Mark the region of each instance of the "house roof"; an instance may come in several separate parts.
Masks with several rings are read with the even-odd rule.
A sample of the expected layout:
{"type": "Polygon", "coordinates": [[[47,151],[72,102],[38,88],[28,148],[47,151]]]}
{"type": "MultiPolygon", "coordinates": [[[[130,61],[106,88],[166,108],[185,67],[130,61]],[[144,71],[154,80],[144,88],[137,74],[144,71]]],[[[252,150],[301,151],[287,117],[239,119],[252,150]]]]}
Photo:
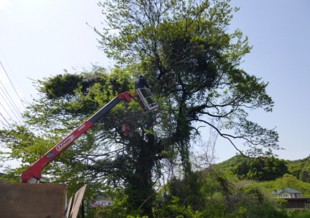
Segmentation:
{"type": "Polygon", "coordinates": [[[301,192],[297,190],[290,188],[284,188],[286,189],[276,190],[271,193],[274,194],[280,194],[284,193],[297,194],[301,194],[301,192]]]}

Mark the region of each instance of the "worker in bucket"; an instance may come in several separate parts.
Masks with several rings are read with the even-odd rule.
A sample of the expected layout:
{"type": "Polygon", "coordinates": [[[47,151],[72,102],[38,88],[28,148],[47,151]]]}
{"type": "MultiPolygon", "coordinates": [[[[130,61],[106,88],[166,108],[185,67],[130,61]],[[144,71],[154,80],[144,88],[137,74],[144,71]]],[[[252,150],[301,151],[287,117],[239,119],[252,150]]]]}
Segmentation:
{"type": "Polygon", "coordinates": [[[139,77],[135,82],[135,89],[142,89],[146,87],[147,88],[149,88],[149,86],[144,76],[140,75],[139,77]]]}
{"type": "Polygon", "coordinates": [[[152,99],[152,94],[149,88],[149,86],[144,76],[140,75],[138,79],[135,82],[135,88],[137,93],[139,97],[139,101],[143,101],[138,103],[142,104],[140,105],[142,106],[146,106],[147,108],[143,107],[145,108],[143,109],[152,110],[157,107],[157,106],[152,99]]]}

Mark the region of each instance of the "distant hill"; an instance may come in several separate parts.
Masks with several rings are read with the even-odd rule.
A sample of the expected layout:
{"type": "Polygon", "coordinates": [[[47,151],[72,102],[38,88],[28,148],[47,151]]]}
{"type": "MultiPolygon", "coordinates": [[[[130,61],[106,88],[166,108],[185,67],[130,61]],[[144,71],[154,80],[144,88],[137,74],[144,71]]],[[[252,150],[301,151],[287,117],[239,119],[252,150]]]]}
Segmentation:
{"type": "Polygon", "coordinates": [[[213,166],[215,169],[219,170],[224,174],[230,178],[235,177],[241,180],[251,180],[257,182],[258,185],[263,188],[269,193],[276,190],[287,188],[292,188],[301,191],[304,197],[310,197],[310,156],[306,158],[292,161],[274,158],[246,158],[240,155],[237,155],[225,161],[220,163],[213,166]]]}
{"type": "MultiPolygon", "coordinates": [[[[267,174],[272,173],[277,175],[280,177],[285,174],[290,174],[303,181],[304,182],[310,182],[310,156],[306,158],[292,161],[275,158],[270,159],[266,158],[247,158],[241,155],[237,155],[233,157],[216,165],[217,168],[221,169],[221,171],[230,174],[236,174],[241,179],[254,179],[250,177],[252,175],[255,179],[255,171],[259,171],[267,174]]],[[[268,178],[268,176],[263,176],[262,174],[262,178],[268,178]]],[[[274,180],[274,178],[268,180],[274,180]]],[[[255,180],[260,180],[259,178],[255,180]]]]}
{"type": "Polygon", "coordinates": [[[296,177],[297,178],[305,182],[310,182],[310,155],[309,157],[299,160],[291,161],[287,161],[287,165],[290,173],[296,177]]]}

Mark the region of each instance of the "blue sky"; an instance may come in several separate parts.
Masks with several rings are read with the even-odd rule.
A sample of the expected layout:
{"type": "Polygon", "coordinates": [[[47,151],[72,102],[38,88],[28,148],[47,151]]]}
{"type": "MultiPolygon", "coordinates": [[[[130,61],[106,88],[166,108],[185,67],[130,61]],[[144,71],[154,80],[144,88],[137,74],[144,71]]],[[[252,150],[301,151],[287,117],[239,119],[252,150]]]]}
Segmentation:
{"type": "MultiPolygon", "coordinates": [[[[276,103],[272,113],[257,111],[251,113],[251,118],[267,128],[276,128],[280,135],[280,144],[285,150],[276,152],[280,158],[293,160],[307,157],[310,153],[310,144],[308,139],[310,119],[308,115],[310,108],[309,98],[310,90],[309,82],[310,78],[310,12],[310,0],[272,0],[233,0],[232,4],[241,8],[235,15],[230,29],[238,28],[248,37],[253,49],[243,60],[242,67],[249,73],[261,77],[263,81],[270,82],[267,90],[276,103]]],[[[111,63],[98,48],[97,36],[90,26],[100,27],[102,17],[100,10],[95,1],[83,0],[76,1],[72,0],[26,0],[0,0],[0,60],[16,90],[17,95],[1,66],[0,67],[0,79],[19,108],[23,111],[23,104],[19,101],[29,102],[37,93],[32,81],[63,73],[65,69],[72,73],[85,68],[90,68],[92,63],[111,68],[111,63]]],[[[236,153],[232,146],[219,140],[216,146],[216,152],[217,162],[227,159],[236,153]]],[[[15,120],[14,116],[8,115],[0,108],[3,114],[9,122],[15,120]]],[[[4,103],[0,95],[0,102],[4,103]]],[[[206,134],[210,131],[206,130],[206,134]]]]}
{"type": "Polygon", "coordinates": [[[233,27],[238,27],[249,37],[249,41],[253,48],[250,54],[245,57],[242,67],[248,72],[262,78],[265,82],[270,82],[267,91],[276,103],[273,112],[268,114],[259,112],[253,113],[252,119],[267,127],[271,128],[276,127],[280,137],[280,145],[286,150],[277,152],[280,157],[287,159],[297,159],[307,157],[310,153],[310,144],[308,140],[310,118],[308,115],[310,108],[309,96],[310,92],[310,88],[309,84],[310,78],[310,13],[310,1],[304,0],[293,1],[291,0],[258,0],[251,1],[243,0],[234,0],[233,4],[240,7],[240,11],[234,16],[233,27]]]}

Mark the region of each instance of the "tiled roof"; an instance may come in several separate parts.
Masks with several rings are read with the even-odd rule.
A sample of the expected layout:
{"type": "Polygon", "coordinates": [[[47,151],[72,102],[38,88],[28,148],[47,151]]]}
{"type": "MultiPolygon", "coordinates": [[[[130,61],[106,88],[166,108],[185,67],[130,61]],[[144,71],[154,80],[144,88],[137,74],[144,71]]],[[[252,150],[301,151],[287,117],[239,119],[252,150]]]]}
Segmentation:
{"type": "Polygon", "coordinates": [[[276,190],[271,193],[274,194],[279,194],[284,193],[297,194],[301,194],[301,192],[297,190],[290,188],[284,188],[286,189],[276,190]]]}

